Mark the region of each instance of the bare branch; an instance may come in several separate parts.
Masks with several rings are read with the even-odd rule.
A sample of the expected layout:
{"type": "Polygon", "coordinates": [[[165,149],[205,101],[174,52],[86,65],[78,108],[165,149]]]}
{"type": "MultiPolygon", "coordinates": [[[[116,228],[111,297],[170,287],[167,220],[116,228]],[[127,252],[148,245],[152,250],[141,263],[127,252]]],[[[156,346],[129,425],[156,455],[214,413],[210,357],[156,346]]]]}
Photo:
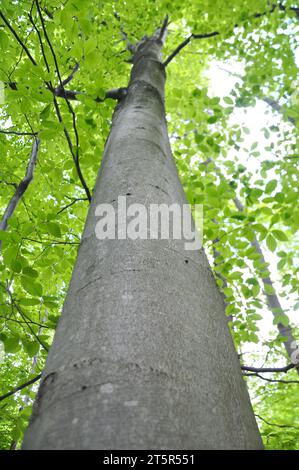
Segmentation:
{"type": "Polygon", "coordinates": [[[26,132],[22,132],[10,130],[1,130],[0,128],[0,133],[8,135],[26,136],[30,136],[34,137],[38,135],[38,133],[26,132]]]}
{"type": "Polygon", "coordinates": [[[5,17],[3,13],[0,10],[0,16],[4,22],[16,39],[26,53],[32,63],[36,66],[37,64],[35,60],[32,56],[28,49],[24,43],[20,38],[16,32],[12,27],[8,21],[5,17]]]}
{"type": "MultiPolygon", "coordinates": [[[[29,17],[30,21],[33,26],[33,27],[36,32],[37,33],[40,45],[42,54],[46,67],[48,73],[50,73],[50,69],[45,52],[41,36],[40,32],[36,25],[34,21],[31,13],[30,12],[29,17]]],[[[50,88],[52,88],[51,86],[50,88]]]]}
{"type": "Polygon", "coordinates": [[[265,381],[273,383],[277,383],[292,384],[298,384],[299,382],[298,380],[290,380],[274,379],[270,379],[262,376],[258,373],[250,373],[248,374],[243,374],[244,376],[249,377],[257,377],[265,381]]]}
{"type": "MultiPolygon", "coordinates": [[[[215,31],[214,32],[205,34],[195,34],[193,33],[184,40],[170,55],[163,64],[166,67],[173,58],[190,42],[192,38],[195,39],[203,39],[213,37],[221,34],[219,33],[221,32],[215,31]]],[[[270,13],[272,13],[278,8],[283,11],[287,11],[286,7],[285,7],[280,4],[273,4],[269,10],[260,13],[256,13],[252,15],[249,19],[255,19],[263,17],[270,13]]],[[[295,13],[299,19],[299,8],[293,7],[288,8],[295,13]]],[[[232,28],[232,32],[236,28],[240,26],[240,24],[235,24],[232,28]]]]}
{"type": "Polygon", "coordinates": [[[291,124],[296,125],[296,120],[292,117],[287,115],[287,111],[285,112],[282,106],[277,101],[267,97],[262,97],[262,100],[266,103],[274,110],[286,117],[286,118],[291,124]]]}
{"type": "Polygon", "coordinates": [[[159,33],[159,41],[161,41],[161,43],[164,43],[166,38],[167,33],[167,29],[169,17],[167,14],[166,16],[163,23],[159,33]]]}
{"type": "Polygon", "coordinates": [[[31,385],[41,379],[42,374],[40,373],[32,379],[29,380],[21,385],[17,387],[16,387],[9,392],[8,392],[5,394],[0,396],[0,401],[1,401],[11,396],[21,390],[31,385]]]}
{"type": "Polygon", "coordinates": [[[97,103],[98,102],[101,102],[109,98],[114,99],[119,101],[124,98],[127,94],[127,88],[116,88],[118,89],[114,89],[108,90],[105,94],[105,95],[104,99],[96,98],[97,103]]]}
{"type": "Polygon", "coordinates": [[[35,243],[44,244],[48,243],[51,245],[60,245],[58,244],[65,245],[78,245],[81,243],[77,242],[64,241],[48,240],[40,240],[34,239],[27,237],[23,237],[22,240],[27,240],[35,243]]]}
{"type": "MultiPolygon", "coordinates": [[[[103,102],[107,99],[109,98],[114,99],[119,101],[125,97],[127,93],[127,88],[117,88],[109,90],[105,93],[105,94],[104,98],[100,98],[98,97],[94,99],[97,103],[103,102]]],[[[84,92],[75,91],[69,90],[67,90],[59,86],[55,88],[53,92],[56,97],[60,97],[69,100],[77,100],[77,96],[79,95],[83,95],[87,97],[90,96],[84,92]]]]}
{"type": "Polygon", "coordinates": [[[51,42],[47,33],[44,20],[40,7],[38,0],[35,0],[36,5],[37,9],[41,22],[44,35],[52,54],[55,65],[57,75],[58,75],[60,85],[63,86],[62,83],[61,75],[60,74],[57,60],[56,55],[51,42]]]}
{"type": "MultiPolygon", "coordinates": [[[[63,96],[67,104],[69,110],[72,116],[73,128],[75,136],[76,142],[76,149],[75,151],[68,131],[63,121],[59,106],[55,95],[55,91],[50,81],[47,85],[49,89],[53,92],[53,99],[56,112],[59,122],[63,125],[64,131],[71,154],[81,183],[86,193],[88,200],[91,201],[91,194],[86,182],[83,176],[80,165],[79,160],[79,136],[76,124],[76,116],[74,111],[67,97],[63,96]]],[[[58,76],[59,80],[59,88],[64,91],[63,85],[55,52],[48,35],[46,29],[44,19],[40,7],[38,0],[35,0],[36,5],[37,9],[41,22],[44,35],[52,54],[55,65],[56,72],[58,76]]],[[[48,64],[40,34],[37,28],[34,23],[32,18],[30,19],[34,26],[38,34],[39,40],[41,47],[42,53],[47,70],[49,71],[49,64],[48,64]]]]}
{"type": "Polygon", "coordinates": [[[73,79],[74,75],[79,68],[79,63],[76,63],[76,64],[73,70],[69,76],[64,80],[62,82],[62,86],[65,86],[67,84],[73,79]]]}
{"type": "Polygon", "coordinates": [[[57,215],[61,213],[65,210],[72,206],[74,204],[79,201],[85,201],[89,199],[86,198],[75,198],[73,201],[61,209],[57,212],[57,215]]]}
{"type": "Polygon", "coordinates": [[[164,67],[166,67],[177,54],[190,42],[193,36],[192,34],[189,36],[173,51],[163,63],[164,67]]]}
{"type": "Polygon", "coordinates": [[[71,141],[70,136],[66,127],[64,124],[60,110],[60,109],[55,96],[54,97],[54,103],[57,116],[59,121],[63,126],[64,132],[69,148],[71,154],[80,180],[89,201],[90,203],[91,199],[91,194],[83,176],[77,155],[75,154],[73,150],[73,146],[71,141]]]}
{"type": "Polygon", "coordinates": [[[273,423],[269,422],[265,419],[259,415],[257,414],[255,414],[255,416],[268,425],[277,427],[282,428],[290,428],[299,429],[299,427],[291,425],[285,425],[273,423]]]}
{"type": "Polygon", "coordinates": [[[9,295],[12,307],[16,307],[15,308],[19,314],[26,324],[31,333],[39,343],[46,352],[48,352],[48,348],[45,345],[40,339],[31,326],[30,323],[33,323],[31,322],[32,321],[28,322],[27,317],[22,310],[15,300],[8,286],[8,284],[5,288],[5,289],[8,294],[9,295]]]}
{"type": "Polygon", "coordinates": [[[285,373],[292,369],[299,366],[297,365],[299,364],[292,364],[292,363],[284,367],[278,368],[269,367],[263,368],[259,368],[243,365],[241,365],[241,369],[247,371],[251,372],[255,372],[260,373],[258,372],[267,373],[272,373],[281,372],[285,373]]]}
{"type": "Polygon", "coordinates": [[[38,152],[40,143],[40,139],[36,138],[35,137],[32,147],[31,155],[29,161],[26,171],[26,173],[24,177],[18,185],[14,194],[10,200],[5,211],[2,219],[0,222],[0,230],[6,230],[9,218],[12,216],[18,204],[26,190],[33,178],[34,170],[37,160],[38,152]]]}
{"type": "Polygon", "coordinates": [[[163,64],[165,68],[175,56],[193,39],[204,39],[216,36],[220,34],[220,33],[216,31],[214,32],[203,34],[193,34],[193,33],[184,40],[169,56],[163,64]]]}

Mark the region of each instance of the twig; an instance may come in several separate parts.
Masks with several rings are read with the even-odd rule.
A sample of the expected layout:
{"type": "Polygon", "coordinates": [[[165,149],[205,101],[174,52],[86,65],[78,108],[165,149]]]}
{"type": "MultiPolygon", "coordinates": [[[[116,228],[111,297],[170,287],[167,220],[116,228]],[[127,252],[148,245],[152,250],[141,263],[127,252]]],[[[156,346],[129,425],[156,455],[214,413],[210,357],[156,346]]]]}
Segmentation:
{"type": "Polygon", "coordinates": [[[258,373],[251,373],[249,374],[244,374],[244,376],[249,377],[257,377],[265,381],[273,383],[278,383],[291,384],[295,383],[298,384],[299,382],[298,380],[289,380],[271,379],[262,376],[258,373]]]}
{"type": "Polygon", "coordinates": [[[37,376],[30,380],[17,387],[16,387],[9,392],[8,392],[5,394],[0,396],[0,401],[1,401],[7,398],[21,390],[31,385],[41,379],[42,374],[41,373],[37,375],[37,376]]]}
{"type": "Polygon", "coordinates": [[[78,245],[81,243],[79,242],[71,242],[65,241],[47,240],[40,240],[34,239],[27,237],[23,237],[22,240],[27,240],[36,243],[44,244],[47,243],[54,245],[59,245],[57,244],[66,245],[78,245]]]}
{"type": "Polygon", "coordinates": [[[12,131],[8,130],[0,130],[0,133],[8,135],[26,136],[30,136],[34,137],[38,135],[37,133],[27,132],[12,131]]]}
{"type": "Polygon", "coordinates": [[[39,337],[35,332],[26,318],[26,315],[24,314],[19,306],[14,299],[12,294],[8,286],[7,285],[5,289],[8,294],[10,298],[12,307],[14,306],[15,307],[17,311],[25,322],[27,326],[32,334],[36,339],[42,347],[46,351],[48,352],[48,348],[45,345],[40,339],[39,337]]]}
{"type": "Polygon", "coordinates": [[[61,213],[65,210],[72,206],[74,204],[78,201],[85,201],[89,199],[86,198],[75,198],[73,201],[61,209],[57,212],[57,215],[61,213]]]}
{"type": "Polygon", "coordinates": [[[255,416],[264,422],[268,425],[277,427],[282,428],[290,428],[299,429],[299,427],[292,425],[283,425],[269,422],[265,419],[259,415],[257,414],[255,414],[255,416]]]}
{"type": "Polygon", "coordinates": [[[16,39],[26,53],[32,63],[33,63],[36,67],[37,63],[22,40],[20,38],[16,32],[12,27],[8,21],[5,17],[3,13],[0,10],[0,16],[4,22],[16,39]]]}
{"type": "Polygon", "coordinates": [[[9,322],[11,321],[20,324],[26,323],[25,324],[31,323],[31,324],[39,326],[41,328],[52,329],[49,326],[43,325],[39,323],[32,321],[33,320],[25,321],[25,320],[23,321],[8,317],[0,315],[0,318],[4,319],[4,320],[9,322]]]}

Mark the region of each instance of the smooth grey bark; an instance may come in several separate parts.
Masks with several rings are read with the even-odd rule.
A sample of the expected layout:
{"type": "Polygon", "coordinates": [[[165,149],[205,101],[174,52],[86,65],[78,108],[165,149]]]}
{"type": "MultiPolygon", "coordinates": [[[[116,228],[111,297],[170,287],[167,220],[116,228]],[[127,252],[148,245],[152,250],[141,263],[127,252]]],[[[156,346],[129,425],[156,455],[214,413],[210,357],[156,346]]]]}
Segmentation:
{"type": "MultiPolygon", "coordinates": [[[[278,316],[283,310],[278,297],[275,290],[270,274],[269,274],[262,278],[262,280],[264,287],[269,286],[273,288],[273,294],[268,294],[265,289],[264,293],[266,297],[269,307],[272,313],[274,318],[278,316]],[[278,308],[280,311],[279,313],[278,308]]],[[[292,358],[295,348],[296,341],[292,333],[292,329],[289,325],[285,326],[282,323],[278,322],[277,325],[278,330],[281,335],[287,339],[283,343],[286,351],[292,363],[292,358]]],[[[257,239],[255,235],[250,244],[255,248],[260,257],[260,263],[267,264],[260,244],[257,239]]],[[[234,200],[235,205],[239,212],[244,212],[244,207],[241,201],[237,197],[234,200]]],[[[298,369],[295,370],[299,373],[298,369]]]]}
{"type": "Polygon", "coordinates": [[[226,322],[223,302],[203,251],[184,251],[184,240],[98,240],[95,235],[95,207],[102,202],[116,205],[118,195],[128,195],[129,203],[140,203],[148,207],[152,203],[186,203],[169,145],[164,105],[165,70],[161,62],[161,41],[152,37],[140,43],[133,57],[133,66],[127,93],[115,110],[111,131],[107,141],[97,182],[63,311],[47,361],[30,424],[24,439],[23,449],[259,449],[262,444],[239,363],[226,322]]]}

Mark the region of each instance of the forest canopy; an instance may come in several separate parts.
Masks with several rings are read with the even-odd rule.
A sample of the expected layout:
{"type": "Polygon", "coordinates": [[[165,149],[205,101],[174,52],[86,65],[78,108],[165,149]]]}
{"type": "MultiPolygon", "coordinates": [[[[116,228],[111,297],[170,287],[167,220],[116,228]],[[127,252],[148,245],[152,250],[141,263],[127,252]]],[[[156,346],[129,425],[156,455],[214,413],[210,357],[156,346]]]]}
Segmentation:
{"type": "Polygon", "coordinates": [[[227,318],[266,449],[299,449],[299,380],[297,366],[299,361],[298,296],[298,235],[299,219],[298,196],[298,45],[299,7],[292,1],[240,0],[158,0],[98,1],[94,0],[34,1],[1,0],[0,21],[0,188],[0,443],[0,449],[19,449],[31,414],[38,383],[64,302],[116,102],[128,82],[131,68],[129,48],[144,36],[150,36],[167,20],[169,30],[162,54],[167,78],[165,103],[170,141],[180,178],[190,204],[202,204],[204,215],[203,235],[205,249],[217,283],[224,297],[227,318]]]}

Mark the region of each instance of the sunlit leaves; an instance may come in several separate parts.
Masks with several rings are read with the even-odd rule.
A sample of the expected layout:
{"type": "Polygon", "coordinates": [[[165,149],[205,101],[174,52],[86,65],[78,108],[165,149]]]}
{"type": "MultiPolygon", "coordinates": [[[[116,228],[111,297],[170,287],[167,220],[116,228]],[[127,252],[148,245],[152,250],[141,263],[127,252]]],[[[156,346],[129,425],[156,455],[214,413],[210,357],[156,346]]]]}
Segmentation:
{"type": "Polygon", "coordinates": [[[41,284],[37,282],[35,282],[31,279],[25,276],[22,276],[21,281],[22,286],[26,292],[33,296],[41,296],[42,294],[43,289],[41,284]]]}

